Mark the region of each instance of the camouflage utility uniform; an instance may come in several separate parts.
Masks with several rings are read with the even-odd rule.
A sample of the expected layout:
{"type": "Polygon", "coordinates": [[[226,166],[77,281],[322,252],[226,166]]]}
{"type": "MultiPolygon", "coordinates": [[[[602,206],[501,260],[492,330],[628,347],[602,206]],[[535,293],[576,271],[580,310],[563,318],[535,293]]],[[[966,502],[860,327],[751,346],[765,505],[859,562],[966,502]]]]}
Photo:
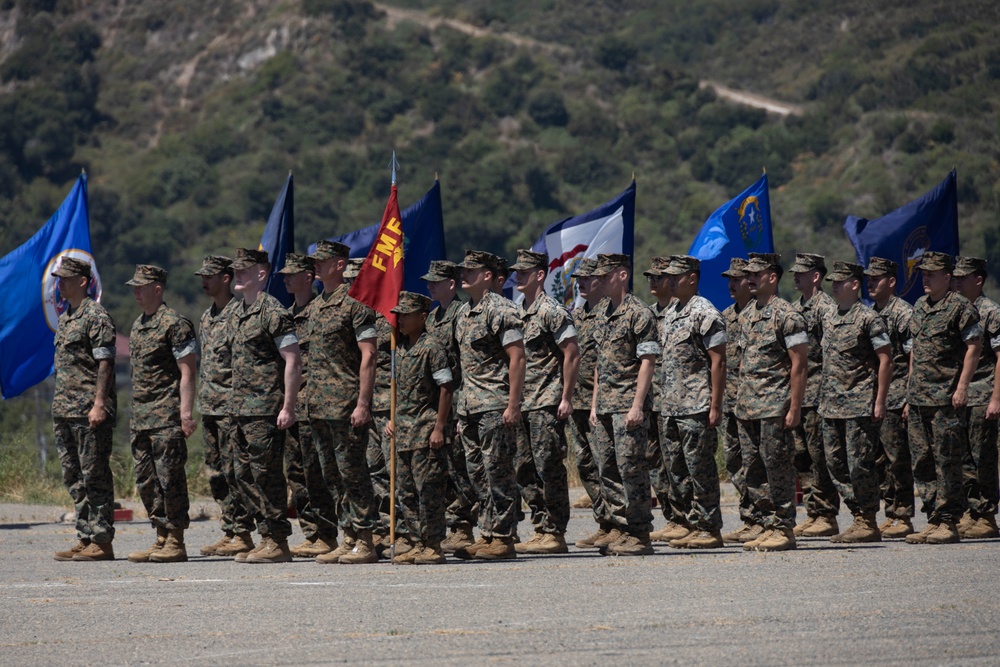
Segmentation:
{"type": "MultiPolygon", "coordinates": [[[[652,408],[648,433],[647,462],[652,490],[663,516],[669,522],[682,525],[687,523],[687,510],[690,506],[690,497],[686,497],[672,484],[668,469],[669,461],[668,454],[662,443],[663,417],[661,411],[661,395],[663,379],[661,354],[656,360],[650,391],[652,395],[652,408]]],[[[657,303],[649,307],[656,321],[657,331],[657,339],[662,341],[665,334],[664,318],[671,304],[661,308],[657,303]]]]}
{"type": "MultiPolygon", "coordinates": [[[[375,531],[377,535],[389,535],[389,521],[391,501],[390,494],[390,444],[384,430],[390,418],[392,360],[391,337],[393,329],[384,316],[375,312],[375,326],[377,335],[376,354],[376,367],[371,410],[372,420],[369,425],[369,436],[366,452],[366,459],[379,513],[379,524],[375,531]]],[[[397,525],[397,534],[405,534],[405,525],[397,525]]]]}
{"type": "Polygon", "coordinates": [[[592,503],[592,510],[595,521],[601,526],[610,527],[613,522],[607,504],[604,500],[600,477],[593,448],[591,426],[589,421],[594,389],[594,372],[596,367],[597,357],[599,318],[595,315],[603,309],[599,302],[592,310],[586,303],[573,311],[574,327],[577,333],[580,360],[578,378],[573,397],[574,411],[567,424],[569,445],[573,447],[577,468],[581,482],[592,503]]]}
{"type": "Polygon", "coordinates": [[[963,476],[965,492],[968,502],[968,510],[974,519],[996,516],[1000,495],[1000,488],[998,480],[998,423],[996,419],[986,420],[986,410],[993,393],[995,371],[1000,343],[1000,305],[985,296],[981,296],[973,303],[979,315],[983,336],[982,353],[968,390],[968,447],[963,460],[963,476]]]}
{"type": "Polygon", "coordinates": [[[752,306],[752,301],[743,309],[738,309],[735,303],[726,308],[721,314],[725,327],[727,339],[726,348],[726,382],[722,423],[722,437],[726,470],[739,498],[739,517],[747,524],[760,522],[752,513],[752,506],[748,497],[737,420],[735,411],[740,363],[742,358],[742,349],[739,345],[740,327],[739,323],[741,311],[752,306]]]}

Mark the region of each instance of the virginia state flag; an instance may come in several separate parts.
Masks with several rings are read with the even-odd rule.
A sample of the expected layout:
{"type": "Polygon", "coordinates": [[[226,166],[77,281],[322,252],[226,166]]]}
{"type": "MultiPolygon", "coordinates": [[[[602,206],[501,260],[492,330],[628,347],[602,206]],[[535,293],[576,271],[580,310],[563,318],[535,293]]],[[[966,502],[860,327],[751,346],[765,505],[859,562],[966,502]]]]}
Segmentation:
{"type": "Polygon", "coordinates": [[[273,207],[263,233],[259,248],[267,252],[271,268],[264,291],[275,297],[286,307],[291,306],[292,298],[285,289],[283,277],[277,272],[284,268],[286,252],[294,252],[294,191],[292,174],[290,173],[273,207]]]}
{"type": "Polygon", "coordinates": [[[855,250],[859,263],[867,267],[870,257],[881,257],[895,261],[899,266],[896,292],[902,298],[913,304],[924,293],[920,273],[915,267],[925,251],[937,251],[955,255],[959,253],[957,197],[957,175],[954,170],[932,190],[921,197],[882,217],[871,221],[854,216],[848,216],[844,228],[855,250]]]}
{"type": "Polygon", "coordinates": [[[369,306],[383,315],[392,326],[396,327],[396,315],[390,311],[398,304],[398,298],[404,282],[404,237],[397,195],[397,186],[393,182],[390,196],[375,240],[348,293],[354,299],[369,306]]]}
{"type": "Polygon", "coordinates": [[[709,216],[692,244],[688,254],[701,260],[701,275],[698,292],[710,301],[721,311],[733,302],[728,291],[728,279],[721,276],[722,272],[728,270],[731,259],[735,257],[748,258],[749,252],[774,252],[767,177],[765,173],[760,179],[737,196],[720,207],[709,216]]]}
{"type": "MultiPolygon", "coordinates": [[[[582,258],[593,258],[602,253],[618,253],[633,255],[636,184],[633,180],[628,188],[611,200],[584,214],[568,218],[551,225],[531,247],[533,251],[547,253],[549,260],[548,271],[544,285],[546,292],[571,310],[582,303],[575,280],[571,275],[582,258]]],[[[516,276],[512,275],[505,285],[505,290],[517,303],[523,299],[523,295],[516,291],[516,276]]]]}
{"type": "MultiPolygon", "coordinates": [[[[401,212],[404,238],[404,253],[407,259],[404,272],[404,290],[428,295],[425,282],[420,279],[426,272],[432,260],[441,260],[446,258],[440,183],[436,180],[434,185],[420,200],[401,212]]],[[[381,222],[328,240],[342,243],[351,248],[350,257],[355,258],[367,257],[381,226],[381,222]]],[[[315,243],[307,249],[310,254],[315,252],[315,243]]]]}
{"type": "Polygon", "coordinates": [[[0,260],[0,334],[0,388],[4,399],[15,397],[46,378],[53,372],[54,356],[54,338],[59,316],[70,305],[59,294],[56,278],[50,275],[66,256],[91,263],[92,275],[89,292],[92,298],[100,300],[101,284],[91,252],[86,176],[81,175],[65,200],[53,216],[33,237],[0,260]]]}

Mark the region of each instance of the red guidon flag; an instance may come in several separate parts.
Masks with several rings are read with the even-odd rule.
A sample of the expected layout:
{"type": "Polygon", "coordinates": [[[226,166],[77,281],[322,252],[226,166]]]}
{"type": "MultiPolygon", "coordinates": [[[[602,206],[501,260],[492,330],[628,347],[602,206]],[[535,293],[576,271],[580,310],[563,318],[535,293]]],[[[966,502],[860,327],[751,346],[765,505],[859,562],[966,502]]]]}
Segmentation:
{"type": "Polygon", "coordinates": [[[375,240],[356,278],[349,291],[349,295],[358,301],[367,305],[383,315],[392,326],[396,327],[396,316],[390,310],[398,304],[398,298],[404,282],[403,265],[403,237],[401,215],[397,199],[397,186],[393,184],[388,202],[375,240]]]}

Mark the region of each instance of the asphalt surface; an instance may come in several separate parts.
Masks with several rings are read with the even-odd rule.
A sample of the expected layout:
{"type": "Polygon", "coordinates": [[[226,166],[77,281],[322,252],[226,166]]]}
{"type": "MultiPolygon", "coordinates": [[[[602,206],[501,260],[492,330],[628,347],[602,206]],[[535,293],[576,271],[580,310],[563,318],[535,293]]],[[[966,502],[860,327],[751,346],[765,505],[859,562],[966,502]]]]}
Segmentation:
{"type": "MultiPolygon", "coordinates": [[[[1000,540],[937,546],[913,546],[897,541],[851,548],[820,539],[800,540],[797,551],[773,554],[743,553],[737,546],[697,554],[657,545],[655,556],[616,559],[573,548],[566,556],[530,556],[498,563],[452,561],[443,566],[321,565],[308,560],[278,565],[247,565],[212,557],[195,557],[183,564],[131,564],[125,554],[148,546],[154,533],[146,522],[118,523],[114,563],[55,562],[51,554],[76,542],[72,524],[54,523],[65,509],[0,504],[0,665],[226,664],[230,665],[319,664],[477,664],[630,665],[635,664],[858,665],[1000,664],[1000,540]]],[[[216,521],[197,521],[186,535],[190,555],[219,536],[216,521]]],[[[574,510],[568,533],[574,540],[594,529],[588,510],[574,510]]],[[[739,520],[731,506],[725,508],[726,529],[734,528],[739,520]]],[[[521,524],[521,537],[531,536],[529,524],[521,524]]]]}

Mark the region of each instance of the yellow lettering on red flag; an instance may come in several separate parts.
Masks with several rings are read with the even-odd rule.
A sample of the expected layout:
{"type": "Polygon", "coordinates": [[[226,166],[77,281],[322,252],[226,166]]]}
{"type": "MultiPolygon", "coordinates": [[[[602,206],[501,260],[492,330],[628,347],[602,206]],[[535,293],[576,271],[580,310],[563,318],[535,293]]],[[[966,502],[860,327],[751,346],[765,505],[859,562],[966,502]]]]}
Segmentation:
{"type": "Polygon", "coordinates": [[[401,221],[394,217],[392,217],[389,221],[386,226],[387,229],[397,234],[397,235],[401,235],[401,221]]]}
{"type": "Polygon", "coordinates": [[[386,267],[384,261],[380,255],[373,255],[371,265],[384,273],[386,271],[386,267]]]}

